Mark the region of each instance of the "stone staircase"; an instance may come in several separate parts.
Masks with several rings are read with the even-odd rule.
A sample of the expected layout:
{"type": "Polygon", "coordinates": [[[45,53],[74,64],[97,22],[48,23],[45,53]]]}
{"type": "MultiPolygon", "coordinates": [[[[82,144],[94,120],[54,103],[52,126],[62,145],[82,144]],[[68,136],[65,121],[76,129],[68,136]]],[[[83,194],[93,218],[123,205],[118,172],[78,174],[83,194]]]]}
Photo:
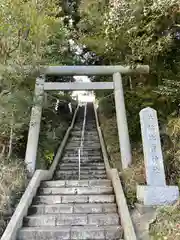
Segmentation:
{"type": "Polygon", "coordinates": [[[43,181],[29,209],[28,216],[24,218],[23,226],[18,233],[18,240],[41,240],[62,240],[66,239],[77,240],[93,240],[98,239],[105,240],[116,240],[122,239],[123,233],[118,213],[113,190],[111,183],[107,178],[96,127],[93,107],[90,103],[87,107],[86,128],[85,127],[84,147],[81,156],[81,180],[78,180],[79,167],[78,154],[78,149],[80,145],[82,128],[84,116],[84,107],[80,107],[75,125],[65,149],[64,154],[57,167],[52,181],[43,181]]]}

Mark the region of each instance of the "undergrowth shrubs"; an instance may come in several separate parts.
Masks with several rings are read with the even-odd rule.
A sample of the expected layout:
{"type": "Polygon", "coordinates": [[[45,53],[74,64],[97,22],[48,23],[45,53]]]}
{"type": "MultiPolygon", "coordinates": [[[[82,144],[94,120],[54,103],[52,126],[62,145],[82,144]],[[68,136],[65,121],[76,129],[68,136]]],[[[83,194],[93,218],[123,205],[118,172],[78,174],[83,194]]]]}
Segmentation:
{"type": "Polygon", "coordinates": [[[134,203],[137,202],[136,195],[136,190],[137,184],[145,184],[145,170],[143,160],[143,155],[137,151],[135,150],[133,150],[133,162],[131,166],[127,169],[121,172],[121,178],[125,195],[127,200],[128,205],[131,207],[133,207],[134,203]]]}
{"type": "MultiPolygon", "coordinates": [[[[175,205],[161,208],[158,210],[156,220],[151,225],[150,230],[151,238],[154,240],[158,239],[159,240],[165,240],[163,239],[172,240],[179,240],[180,238],[180,199],[175,205]]],[[[170,138],[173,144],[169,147],[164,150],[164,158],[167,184],[172,185],[178,185],[180,189],[180,150],[179,151],[180,143],[180,119],[178,118],[173,118],[168,122],[166,131],[170,138]]]]}
{"type": "Polygon", "coordinates": [[[9,161],[5,159],[0,159],[0,236],[1,236],[6,226],[9,219],[13,213],[13,212],[18,201],[23,193],[25,188],[27,184],[27,181],[25,168],[23,163],[22,160],[18,159],[13,159],[9,161]]]}
{"type": "Polygon", "coordinates": [[[110,118],[106,118],[103,114],[99,114],[101,125],[101,126],[105,141],[107,150],[108,152],[111,166],[118,169],[121,174],[120,174],[123,186],[127,201],[129,206],[132,206],[136,201],[136,187],[137,183],[140,184],[144,184],[145,182],[145,176],[143,159],[142,150],[139,151],[136,149],[133,150],[133,163],[129,169],[122,171],[121,164],[119,145],[118,130],[117,131],[116,117],[115,115],[110,118]]]}
{"type": "Polygon", "coordinates": [[[117,132],[116,116],[113,116],[109,118],[106,118],[104,115],[100,114],[99,115],[101,124],[102,132],[104,136],[106,146],[109,156],[111,166],[117,168],[119,171],[121,168],[121,164],[119,150],[119,140],[117,132]]]}
{"type": "Polygon", "coordinates": [[[156,240],[179,240],[180,238],[180,201],[178,201],[175,205],[171,206],[165,207],[158,209],[157,218],[156,216],[155,222],[150,225],[150,231],[151,239],[156,240]]]}

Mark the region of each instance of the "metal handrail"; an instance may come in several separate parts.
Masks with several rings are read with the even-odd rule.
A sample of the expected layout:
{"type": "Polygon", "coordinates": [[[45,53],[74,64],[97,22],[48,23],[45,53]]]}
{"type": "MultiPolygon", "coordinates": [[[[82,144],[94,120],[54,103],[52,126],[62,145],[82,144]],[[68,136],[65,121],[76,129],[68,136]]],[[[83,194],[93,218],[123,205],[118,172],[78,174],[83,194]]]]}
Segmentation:
{"type": "Polygon", "coordinates": [[[81,153],[83,150],[84,142],[84,138],[85,128],[86,122],[87,108],[87,103],[86,103],[84,111],[84,117],[82,130],[81,137],[80,148],[79,146],[78,153],[79,167],[79,171],[78,178],[80,181],[81,169],[81,153]]]}

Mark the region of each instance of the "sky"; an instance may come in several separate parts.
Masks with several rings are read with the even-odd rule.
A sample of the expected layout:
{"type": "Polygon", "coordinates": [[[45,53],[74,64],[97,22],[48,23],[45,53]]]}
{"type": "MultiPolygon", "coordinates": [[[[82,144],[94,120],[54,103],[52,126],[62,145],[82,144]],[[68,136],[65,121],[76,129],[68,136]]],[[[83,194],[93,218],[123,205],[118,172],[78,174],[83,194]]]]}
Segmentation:
{"type": "MultiPolygon", "coordinates": [[[[92,95],[92,91],[91,93],[87,91],[74,91],[72,94],[72,96],[77,96],[78,94],[78,99],[83,102],[90,102],[94,101],[95,97],[93,93],[92,95]],[[85,95],[85,93],[88,93],[88,95],[85,95]]],[[[89,78],[86,76],[74,76],[74,79],[78,82],[91,82],[89,78]]]]}

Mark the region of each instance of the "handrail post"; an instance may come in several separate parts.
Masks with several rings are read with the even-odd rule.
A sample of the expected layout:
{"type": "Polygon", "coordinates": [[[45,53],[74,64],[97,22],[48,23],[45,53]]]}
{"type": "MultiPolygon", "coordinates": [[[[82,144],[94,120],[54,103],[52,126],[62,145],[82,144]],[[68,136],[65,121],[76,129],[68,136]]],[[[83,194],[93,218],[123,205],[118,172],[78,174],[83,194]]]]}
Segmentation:
{"type": "Polygon", "coordinates": [[[86,103],[84,111],[83,128],[82,126],[81,140],[80,145],[80,146],[78,150],[78,154],[79,166],[79,172],[78,176],[79,175],[78,179],[80,180],[81,163],[81,153],[83,150],[84,140],[84,136],[86,121],[87,107],[87,103],[86,103]]]}
{"type": "Polygon", "coordinates": [[[81,172],[81,148],[79,148],[78,151],[78,155],[79,167],[78,180],[80,180],[81,172]]]}

